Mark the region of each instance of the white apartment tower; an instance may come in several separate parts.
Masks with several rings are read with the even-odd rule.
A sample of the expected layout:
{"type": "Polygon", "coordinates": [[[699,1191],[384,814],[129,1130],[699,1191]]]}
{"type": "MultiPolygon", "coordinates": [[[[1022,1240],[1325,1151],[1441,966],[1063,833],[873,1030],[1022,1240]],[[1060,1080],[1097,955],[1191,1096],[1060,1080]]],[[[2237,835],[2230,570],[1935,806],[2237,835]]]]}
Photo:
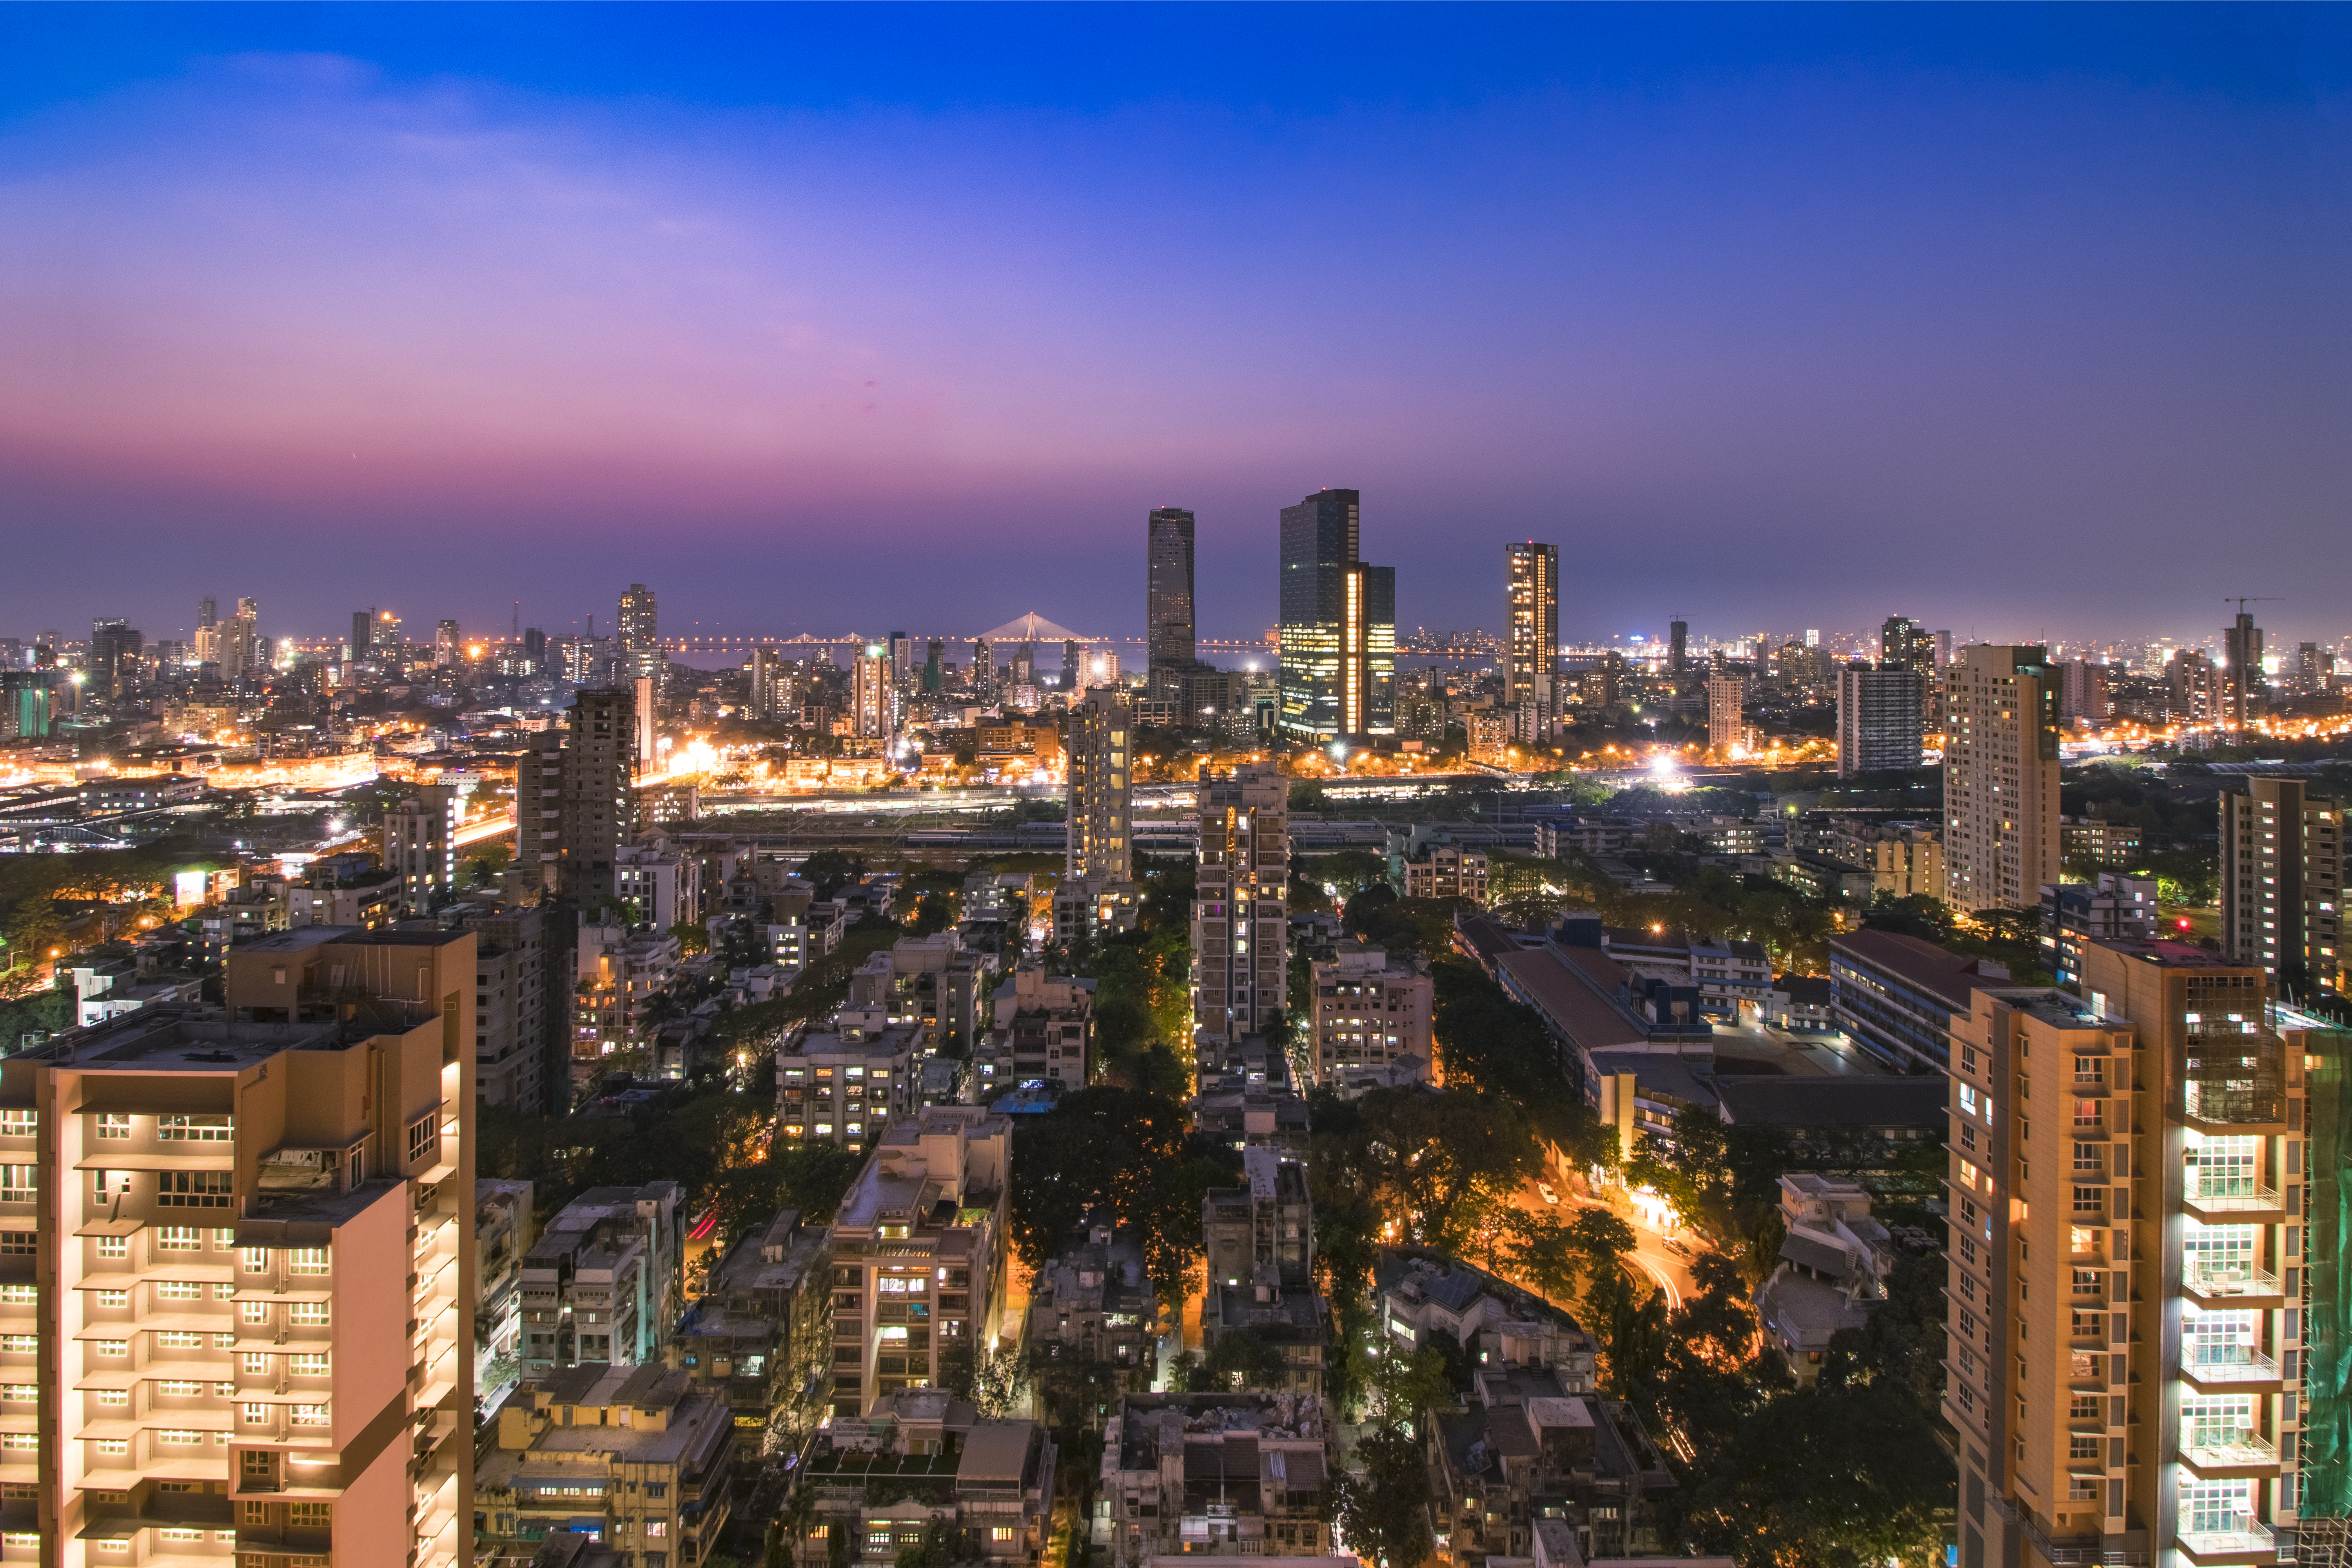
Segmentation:
{"type": "Polygon", "coordinates": [[[2061,880],[2058,699],[2055,673],[2040,646],[1974,645],[1962,648],[1945,675],[1945,781],[1944,902],[1958,910],[2023,909],[2038,901],[2040,886],[2061,880]]]}

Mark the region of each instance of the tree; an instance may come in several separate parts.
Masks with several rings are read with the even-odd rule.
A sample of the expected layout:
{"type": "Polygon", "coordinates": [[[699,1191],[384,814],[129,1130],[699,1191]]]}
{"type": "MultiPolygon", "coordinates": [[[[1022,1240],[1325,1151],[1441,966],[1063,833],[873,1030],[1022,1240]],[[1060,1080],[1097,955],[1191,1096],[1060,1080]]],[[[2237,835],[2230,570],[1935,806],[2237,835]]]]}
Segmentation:
{"type": "Polygon", "coordinates": [[[1924,1568],[1942,1556],[1938,1510],[1951,1507],[1952,1464],[1930,1426],[1901,1392],[1873,1386],[1801,1389],[1769,1399],[1738,1421],[1690,1489],[1688,1518],[1700,1551],[1731,1552],[1743,1564],[1801,1564],[1822,1568],[1875,1568],[1889,1563],[1924,1568]]]}
{"type": "Polygon", "coordinates": [[[835,849],[822,849],[810,854],[799,868],[798,875],[811,883],[818,900],[831,900],[843,887],[862,878],[867,868],[863,856],[835,849]]]}
{"type": "Polygon", "coordinates": [[[1289,1369],[1280,1347],[1253,1330],[1231,1329],[1218,1333],[1199,1370],[1205,1381],[1199,1392],[1226,1389],[1286,1389],[1290,1384],[1289,1369]]]}
{"type": "MultiPolygon", "coordinates": [[[[1432,1342],[1409,1352],[1391,1345],[1375,1357],[1367,1384],[1368,1400],[1364,1419],[1375,1425],[1412,1430],[1423,1411],[1442,1405],[1451,1405],[1459,1384],[1445,1349],[1432,1342]]],[[[1444,1331],[1432,1329],[1429,1333],[1433,1341],[1444,1331]]]]}
{"type": "Polygon", "coordinates": [[[940,1384],[958,1396],[971,1401],[985,1420],[1003,1419],[1026,1395],[1030,1385],[1030,1370],[1017,1347],[980,1348],[969,1335],[945,1342],[937,1351],[940,1384]]]}
{"type": "Polygon", "coordinates": [[[1567,1224],[1549,1213],[1532,1215],[1520,1213],[1509,1254],[1511,1268],[1521,1281],[1533,1288],[1549,1305],[1556,1300],[1564,1303],[1573,1297],[1584,1254],[1567,1224]]]}
{"type": "Polygon", "coordinates": [[[1435,1553],[1428,1519],[1429,1493],[1427,1468],[1418,1444],[1411,1436],[1392,1427],[1368,1432],[1358,1443],[1354,1453],[1362,1473],[1343,1473],[1337,1482],[1339,1525],[1348,1542],[1374,1568],[1418,1568],[1435,1553]]]}

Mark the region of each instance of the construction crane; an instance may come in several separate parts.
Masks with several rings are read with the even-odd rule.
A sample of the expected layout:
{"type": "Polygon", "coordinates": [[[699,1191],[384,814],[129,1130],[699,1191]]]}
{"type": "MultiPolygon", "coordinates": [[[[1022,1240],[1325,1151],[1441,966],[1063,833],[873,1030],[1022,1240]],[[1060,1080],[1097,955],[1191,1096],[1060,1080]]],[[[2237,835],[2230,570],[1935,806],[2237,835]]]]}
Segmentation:
{"type": "Polygon", "coordinates": [[[2271,595],[2246,595],[2242,596],[2225,596],[2222,602],[2235,604],[2241,616],[2244,615],[2244,607],[2247,604],[2256,602],[2280,602],[2284,596],[2271,595]]]}

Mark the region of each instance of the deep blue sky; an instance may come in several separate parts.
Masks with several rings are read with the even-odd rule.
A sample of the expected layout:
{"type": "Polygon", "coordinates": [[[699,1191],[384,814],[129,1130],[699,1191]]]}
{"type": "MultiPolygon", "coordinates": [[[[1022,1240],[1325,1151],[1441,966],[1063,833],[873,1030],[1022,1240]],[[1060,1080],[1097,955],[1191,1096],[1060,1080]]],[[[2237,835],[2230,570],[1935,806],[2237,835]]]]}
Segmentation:
{"type": "Polygon", "coordinates": [[[661,589],[667,620],[750,629],[981,629],[1026,609],[1103,635],[1140,624],[1142,514],[1162,503],[1201,511],[1203,630],[1252,633],[1272,621],[1274,513],[1318,484],[1363,489],[1367,556],[1397,564],[1405,624],[1494,625],[1504,540],[1559,542],[1569,635],[1651,630],[1682,609],[1702,634],[1861,624],[1898,609],[1989,636],[2210,635],[2224,591],[2288,595],[2265,618],[2289,638],[2347,632],[2347,142],[2352,17],[2341,9],[2240,7],[283,6],[0,8],[0,631],[121,613],[172,636],[200,593],[259,595],[274,630],[326,633],[352,605],[501,626],[509,599],[559,626],[640,577],[661,589]]]}

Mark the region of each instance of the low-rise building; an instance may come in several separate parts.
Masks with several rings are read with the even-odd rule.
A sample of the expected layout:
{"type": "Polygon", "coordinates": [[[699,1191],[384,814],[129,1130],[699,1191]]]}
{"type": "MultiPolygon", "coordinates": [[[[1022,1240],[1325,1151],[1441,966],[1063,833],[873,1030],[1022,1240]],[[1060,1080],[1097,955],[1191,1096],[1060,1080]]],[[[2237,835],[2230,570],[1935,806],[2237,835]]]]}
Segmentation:
{"type": "Polygon", "coordinates": [[[616,850],[614,873],[615,896],[632,908],[635,922],[667,933],[681,923],[698,924],[704,917],[699,858],[646,846],[627,846],[616,850]]]}
{"type": "Polygon", "coordinates": [[[793,1436],[814,1427],[826,1410],[831,1349],[829,1237],[824,1227],[803,1226],[799,1209],[787,1208],[760,1231],[746,1237],[711,1268],[706,1289],[683,1316],[667,1347],[668,1364],[687,1371],[695,1388],[717,1394],[726,1401],[736,1426],[752,1431],[778,1427],[793,1436]]]}
{"type": "Polygon", "coordinates": [[[1864,929],[1831,937],[1830,965],[1833,1011],[1838,1026],[1864,1048],[1889,1064],[1908,1070],[1949,1071],[1952,1020],[1970,1014],[1970,992],[1980,981],[2008,982],[2007,967],[1990,960],[1955,953],[1923,940],[1898,933],[1864,929]]]}
{"type": "Polygon", "coordinates": [[[1093,979],[1048,975],[1040,964],[1019,965],[992,996],[992,1022],[972,1058],[973,1093],[984,1104],[1003,1088],[1034,1080],[1054,1080],[1069,1089],[1084,1088],[1092,1079],[1093,1000],[1097,983],[1093,979]]]}
{"type": "Polygon", "coordinates": [[[657,1361],[676,1315],[684,1244],[676,1210],[683,1190],[677,1182],[658,1181],[641,1187],[593,1187],[563,1208],[526,1254],[520,1268],[521,1365],[526,1379],[582,1363],[632,1364],[657,1361]]]}
{"type": "Polygon", "coordinates": [[[576,994],[572,1056],[573,1077],[582,1082],[594,1071],[596,1059],[643,1041],[649,1029],[653,995],[666,992],[677,977],[682,953],[679,938],[667,931],[635,930],[615,924],[588,924],[579,927],[576,994]]]}
{"type": "Polygon", "coordinates": [[[1762,1331],[1786,1359],[1801,1385],[1816,1381],[1832,1336],[1843,1329],[1861,1329],[1870,1310],[1885,1300],[1885,1280],[1900,1257],[1900,1249],[1885,1226],[1871,1216],[1869,1194],[1853,1179],[1798,1172],[1780,1177],[1781,1215],[1786,1228],[1776,1268],[1758,1291],[1756,1306],[1762,1331]]]}
{"type": "Polygon", "coordinates": [[[1402,896],[1411,899],[1469,899],[1482,906],[1486,902],[1490,863],[1485,852],[1465,849],[1450,844],[1433,843],[1402,860],[1402,896]]]}
{"type": "Polygon", "coordinates": [[[917,1109],[918,1063],[922,1059],[920,1026],[908,1022],[888,1023],[878,1009],[844,1009],[827,1029],[789,1036],[776,1053],[780,1136],[788,1146],[806,1142],[831,1142],[839,1146],[857,1146],[871,1142],[890,1121],[917,1109]]]}
{"type": "Polygon", "coordinates": [[[1154,1372],[1156,1300],[1138,1238],[1119,1233],[1108,1212],[1092,1217],[1062,1252],[1037,1270],[1031,1288],[1027,1342],[1035,1354],[1108,1364],[1146,1373],[1154,1372]]]}
{"type": "Polygon", "coordinates": [[[1408,1056],[1426,1064],[1433,1056],[1433,984],[1427,972],[1404,961],[1392,963],[1382,948],[1340,945],[1333,959],[1310,965],[1315,1001],[1311,1022],[1311,1065],[1318,1085],[1339,1085],[1368,1071],[1378,1075],[1408,1056]]]}
{"type": "Polygon", "coordinates": [[[2103,868],[2126,867],[2138,858],[2143,846],[2142,830],[2136,825],[2110,822],[2100,818],[2061,816],[2060,820],[2063,859],[2103,868]]]}
{"type": "Polygon", "coordinates": [[[1558,1372],[1569,1394],[1594,1391],[1597,1342],[1564,1308],[1552,1306],[1527,1290],[1431,1248],[1386,1248],[1376,1257],[1374,1270],[1378,1320],[1383,1342],[1410,1352],[1444,1337],[1458,1344],[1475,1364],[1542,1367],[1558,1372]]]}
{"type": "Polygon", "coordinates": [[[1244,1149],[1244,1187],[1211,1189],[1203,1198],[1203,1236],[1207,1267],[1206,1296],[1202,1317],[1204,1345],[1213,1352],[1225,1334],[1244,1333],[1278,1352],[1286,1368],[1288,1391],[1318,1395],[1322,1389],[1330,1334],[1328,1308],[1314,1288],[1312,1209],[1304,1163],[1282,1159],[1271,1146],[1244,1149]]]}
{"type": "Polygon", "coordinates": [[[566,1531],[592,1537],[625,1554],[635,1568],[690,1568],[711,1554],[730,1516],[729,1489],[737,1453],[734,1426],[724,1400],[693,1388],[688,1373],[658,1365],[616,1365],[591,1363],[544,1373],[520,1386],[498,1412],[493,1447],[476,1465],[475,1502],[491,1551],[502,1542],[527,1548],[566,1531]]]}
{"type": "MultiPolygon", "coordinates": [[[[1538,1548],[1538,1525],[1571,1533],[1578,1550],[1568,1557],[1588,1561],[1665,1555],[1674,1543],[1664,1532],[1663,1502],[1676,1489],[1673,1473],[1630,1405],[1570,1389],[1557,1370],[1510,1367],[1476,1370],[1465,1407],[1427,1412],[1422,1425],[1432,1463],[1431,1520],[1440,1544],[1457,1563],[1532,1555],[1538,1548]]],[[[1556,1534],[1546,1545],[1555,1556],[1563,1543],[1556,1534]]]]}
{"type": "Polygon", "coordinates": [[[982,1420],[971,1405],[934,1387],[902,1391],[878,1402],[869,1418],[834,1420],[797,1471],[798,1483],[813,1495],[814,1523],[794,1547],[793,1560],[807,1568],[850,1563],[894,1564],[901,1553],[942,1535],[950,1561],[1009,1565],[1039,1563],[1051,1531],[1057,1454],[1049,1431],[1036,1420],[982,1420]]]}
{"type": "Polygon", "coordinates": [[[1136,884],[1128,879],[1107,874],[1064,880],[1055,890],[1050,904],[1055,942],[1065,947],[1133,931],[1140,914],[1141,895],[1136,884]]]}
{"type": "Polygon", "coordinates": [[[1114,1568],[1141,1568],[1159,1556],[1325,1557],[1334,1545],[1327,1496],[1334,1456],[1320,1397],[1304,1394],[1127,1394],[1106,1428],[1100,1479],[1103,1520],[1114,1568]]]}
{"type": "Polygon", "coordinates": [[[474,1310],[475,1363],[478,1380],[488,1383],[495,1362],[516,1359],[520,1325],[520,1265],[537,1238],[532,1184],[530,1181],[483,1178],[475,1182],[476,1210],[477,1301],[474,1310]]]}

